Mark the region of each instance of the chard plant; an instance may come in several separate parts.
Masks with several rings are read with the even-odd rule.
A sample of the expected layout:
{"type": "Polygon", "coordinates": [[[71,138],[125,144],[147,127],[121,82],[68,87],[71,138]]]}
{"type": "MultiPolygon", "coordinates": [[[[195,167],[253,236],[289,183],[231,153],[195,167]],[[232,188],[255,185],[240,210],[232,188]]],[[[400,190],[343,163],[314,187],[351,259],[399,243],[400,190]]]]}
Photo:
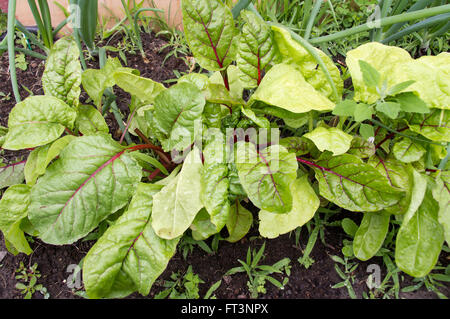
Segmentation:
{"type": "Polygon", "coordinates": [[[7,129],[2,129],[2,148],[9,150],[33,149],[27,160],[0,168],[14,178],[2,180],[2,187],[8,187],[0,203],[0,227],[10,252],[32,253],[24,233],[54,245],[68,245],[86,237],[102,224],[107,228],[83,260],[83,280],[88,298],[118,298],[137,292],[147,296],[153,284],[165,269],[184,233],[190,231],[194,240],[203,240],[220,233],[224,241],[237,242],[246,235],[254,223],[254,215],[249,209],[249,203],[256,207],[260,236],[273,238],[294,230],[312,219],[321,205],[335,205],[364,216],[352,243],[355,257],[366,261],[378,252],[386,237],[391,219],[401,222],[395,245],[395,262],[402,271],[415,277],[423,277],[434,268],[445,241],[450,242],[450,170],[447,145],[450,141],[449,109],[450,53],[413,59],[405,50],[376,43],[368,43],[348,52],[346,62],[354,84],[354,93],[344,97],[341,73],[331,58],[282,26],[265,23],[254,11],[232,11],[219,0],[183,0],[182,5],[184,30],[195,61],[210,74],[192,73],[182,77],[170,88],[139,75],[138,71],[122,67],[117,59],[108,59],[100,70],[81,70],[76,42],[68,37],[56,42],[48,58],[43,79],[45,96],[32,96],[17,104],[11,112],[7,129]],[[113,140],[103,116],[105,106],[115,84],[131,94],[130,114],[124,131],[135,135],[136,144],[113,140]],[[81,85],[90,96],[94,106],[80,103],[81,85]],[[233,16],[242,16],[243,26],[238,28],[233,16]],[[16,175],[19,167],[23,168],[21,177],[16,175]]]}

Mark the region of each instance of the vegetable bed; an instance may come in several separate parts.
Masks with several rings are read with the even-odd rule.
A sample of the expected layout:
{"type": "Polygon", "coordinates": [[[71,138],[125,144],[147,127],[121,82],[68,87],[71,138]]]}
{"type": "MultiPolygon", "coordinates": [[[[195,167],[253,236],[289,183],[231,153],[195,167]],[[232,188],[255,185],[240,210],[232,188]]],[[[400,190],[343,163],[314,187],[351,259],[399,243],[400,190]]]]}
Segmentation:
{"type": "MultiPolygon", "coordinates": [[[[168,57],[164,39],[142,34],[144,57],[129,53],[100,55],[100,63],[88,60],[87,70],[82,72],[76,42],[69,36],[56,41],[45,63],[27,57],[25,71],[17,73],[24,100],[17,104],[5,93],[0,102],[2,133],[3,186],[8,186],[1,199],[0,298],[32,297],[37,298],[340,298],[443,298],[449,295],[449,257],[448,188],[449,96],[447,90],[449,53],[413,59],[404,49],[371,42],[347,52],[345,62],[336,57],[345,68],[337,67],[334,60],[279,24],[265,23],[255,10],[241,11],[242,29],[235,27],[233,13],[222,1],[183,1],[183,20],[192,57],[168,57]],[[190,62],[193,57],[200,66],[195,68],[190,62]]],[[[0,72],[0,92],[11,92],[5,54],[0,72]]]]}

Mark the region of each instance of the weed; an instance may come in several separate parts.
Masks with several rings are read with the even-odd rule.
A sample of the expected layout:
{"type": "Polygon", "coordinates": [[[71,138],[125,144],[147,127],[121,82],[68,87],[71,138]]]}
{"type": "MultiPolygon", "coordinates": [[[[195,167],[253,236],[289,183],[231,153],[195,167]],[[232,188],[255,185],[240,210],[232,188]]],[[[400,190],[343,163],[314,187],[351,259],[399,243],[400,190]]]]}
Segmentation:
{"type": "Polygon", "coordinates": [[[16,280],[22,281],[16,284],[16,289],[20,290],[21,294],[24,295],[24,299],[31,299],[35,292],[39,292],[43,295],[45,299],[48,299],[50,296],[46,288],[41,284],[37,284],[38,279],[42,276],[38,270],[37,271],[38,264],[36,263],[32,266],[30,268],[26,268],[22,262],[20,262],[20,266],[16,271],[17,275],[15,276],[16,280]]]}

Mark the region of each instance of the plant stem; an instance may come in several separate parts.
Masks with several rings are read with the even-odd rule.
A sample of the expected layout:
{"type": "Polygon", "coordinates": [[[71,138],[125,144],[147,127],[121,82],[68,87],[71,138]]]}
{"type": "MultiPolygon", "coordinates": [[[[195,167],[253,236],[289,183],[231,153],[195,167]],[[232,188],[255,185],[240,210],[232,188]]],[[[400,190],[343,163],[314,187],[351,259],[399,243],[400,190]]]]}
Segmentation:
{"type": "MultiPolygon", "coordinates": [[[[161,149],[161,151],[156,151],[156,152],[159,156],[167,165],[172,166],[172,162],[169,159],[164,152],[165,151],[161,149]]],[[[150,144],[151,144],[150,140],[137,128],[136,127],[135,132],[145,143],[150,144]]]]}
{"type": "Polygon", "coordinates": [[[14,44],[15,32],[15,24],[16,20],[15,16],[16,10],[16,0],[10,0],[8,4],[8,17],[7,26],[8,34],[7,32],[8,50],[9,66],[11,81],[12,86],[14,95],[17,103],[21,102],[21,99],[18,87],[15,60],[15,48],[14,44]]]}
{"type": "Polygon", "coordinates": [[[126,150],[133,152],[134,151],[142,150],[147,149],[151,149],[156,151],[163,152],[163,150],[161,147],[153,145],[154,144],[141,144],[143,145],[139,145],[128,147],[126,150]]]}
{"type": "MultiPolygon", "coordinates": [[[[430,17],[436,15],[442,14],[450,12],[450,4],[442,6],[424,9],[418,11],[405,13],[393,16],[380,19],[373,21],[373,24],[379,25],[381,27],[392,25],[398,23],[421,19],[430,17]]],[[[329,35],[316,38],[309,40],[310,43],[315,44],[334,41],[359,33],[367,31],[373,29],[372,25],[367,23],[362,25],[339,32],[329,35]]]]}
{"type": "Polygon", "coordinates": [[[315,0],[315,2],[313,8],[309,17],[305,32],[303,38],[307,41],[310,37],[313,26],[318,13],[319,13],[321,7],[323,2],[323,0],[315,0]]]}

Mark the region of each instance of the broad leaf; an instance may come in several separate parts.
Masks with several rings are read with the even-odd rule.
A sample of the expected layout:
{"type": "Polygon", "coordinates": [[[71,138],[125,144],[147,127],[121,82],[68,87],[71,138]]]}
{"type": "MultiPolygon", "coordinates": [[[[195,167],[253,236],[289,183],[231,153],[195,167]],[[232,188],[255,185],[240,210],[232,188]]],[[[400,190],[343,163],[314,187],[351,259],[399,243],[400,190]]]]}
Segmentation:
{"type": "Polygon", "coordinates": [[[20,162],[4,165],[6,164],[0,163],[0,189],[11,186],[15,185],[20,184],[24,181],[24,168],[26,164],[26,161],[20,161],[20,162]]]}
{"type": "Polygon", "coordinates": [[[370,212],[364,213],[363,218],[354,238],[353,245],[353,251],[355,256],[360,260],[366,261],[373,257],[379,250],[382,246],[389,229],[390,214],[382,211],[380,212],[370,212]]]}
{"type": "Polygon", "coordinates": [[[153,196],[160,191],[161,186],[140,183],[128,209],[103,235],[90,250],[83,261],[83,279],[87,294],[91,298],[100,298],[111,297],[112,292],[117,297],[118,292],[124,297],[134,291],[138,291],[141,295],[148,295],[153,284],[165,269],[170,259],[174,255],[179,239],[165,240],[158,237],[154,232],[151,226],[153,196]],[[120,285],[126,284],[128,289],[124,289],[120,285]]]}
{"type": "Polygon", "coordinates": [[[153,209],[152,226],[158,236],[165,239],[173,239],[182,235],[191,225],[198,212],[203,206],[201,199],[201,180],[202,162],[197,148],[194,148],[188,155],[178,176],[170,181],[159,193],[154,196],[153,209]]]}
{"type": "Polygon", "coordinates": [[[212,223],[210,215],[207,210],[203,208],[198,213],[190,227],[192,231],[192,236],[194,240],[200,241],[208,239],[211,236],[218,233],[217,226],[212,223]]]}
{"type": "MultiPolygon", "coordinates": [[[[243,82],[241,80],[239,74],[239,69],[233,65],[229,65],[226,72],[227,72],[229,87],[229,93],[231,97],[234,101],[242,101],[244,88],[243,82]]],[[[210,84],[219,84],[224,86],[224,80],[221,72],[217,71],[212,75],[209,79],[210,84]]]]}
{"type": "Polygon", "coordinates": [[[17,150],[41,146],[52,142],[60,137],[66,128],[72,129],[77,115],[75,111],[66,104],[57,98],[46,96],[32,96],[17,104],[10,113],[8,122],[9,130],[4,143],[3,148],[11,150],[17,150]]]}
{"type": "Polygon", "coordinates": [[[234,243],[238,241],[244,237],[249,231],[253,223],[253,217],[252,213],[245,208],[240,204],[238,200],[235,200],[235,203],[231,206],[230,215],[226,225],[229,235],[225,240],[229,242],[234,243]]]}
{"type": "Polygon", "coordinates": [[[379,171],[382,175],[386,177],[391,186],[405,191],[405,195],[401,197],[398,203],[390,207],[385,208],[385,211],[392,214],[405,214],[411,201],[412,191],[414,181],[413,170],[391,156],[385,159],[378,156],[374,156],[369,159],[368,164],[372,166],[379,171]]]}
{"type": "Polygon", "coordinates": [[[262,81],[260,85],[251,98],[250,105],[252,101],[260,101],[270,105],[278,107],[294,113],[305,113],[312,110],[321,111],[331,111],[334,107],[334,103],[320,93],[310,84],[306,81],[301,72],[291,65],[287,64],[278,64],[271,68],[262,81]]]}
{"type": "Polygon", "coordinates": [[[340,129],[333,127],[328,128],[324,127],[318,127],[312,131],[302,136],[309,139],[314,142],[317,148],[322,152],[327,151],[331,151],[335,156],[343,154],[347,152],[350,148],[353,137],[340,129]]]}
{"type": "MultiPolygon", "coordinates": [[[[375,147],[374,143],[370,142],[367,140],[359,136],[354,136],[349,149],[347,153],[358,156],[360,158],[368,158],[374,155],[376,150],[375,151],[375,147]]],[[[374,136],[371,134],[369,134],[369,136],[374,136]]],[[[373,128],[372,131],[373,133],[373,128]]]]}
{"type": "Polygon", "coordinates": [[[249,198],[253,204],[261,209],[276,213],[288,213],[292,208],[292,196],[290,187],[296,178],[298,166],[294,153],[289,153],[282,145],[274,145],[262,150],[257,150],[254,144],[250,143],[239,142],[237,145],[236,155],[237,155],[236,165],[238,172],[240,181],[249,198]]]}
{"type": "Polygon", "coordinates": [[[247,89],[256,87],[260,84],[265,73],[265,69],[274,60],[276,52],[275,50],[272,31],[270,27],[265,22],[250,11],[244,10],[240,15],[245,22],[239,42],[238,50],[237,63],[240,73],[240,79],[247,89]]]}
{"type": "Polygon", "coordinates": [[[195,85],[188,83],[180,83],[173,86],[169,89],[159,94],[155,100],[154,119],[154,126],[158,139],[160,140],[165,151],[179,150],[183,150],[192,144],[194,140],[195,126],[201,127],[201,116],[206,102],[202,93],[195,85]]]}
{"type": "Polygon", "coordinates": [[[72,140],[76,139],[76,137],[72,135],[68,135],[61,138],[50,144],[37,148],[31,152],[27,160],[24,171],[26,181],[28,185],[33,186],[36,182],[37,178],[45,173],[47,167],[51,161],[58,157],[60,153],[72,140]]]}
{"type": "Polygon", "coordinates": [[[429,113],[430,111],[425,102],[418,97],[418,96],[411,92],[406,92],[396,95],[394,98],[395,101],[400,104],[401,110],[405,112],[412,113],[429,113]]]}
{"type": "Polygon", "coordinates": [[[378,87],[380,84],[381,77],[379,72],[368,63],[362,60],[359,60],[359,65],[361,70],[364,83],[369,87],[374,88],[378,87]]]}
{"type": "Polygon", "coordinates": [[[212,71],[217,71],[222,70],[232,63],[235,59],[237,48],[237,31],[234,25],[235,23],[230,10],[219,0],[182,0],[183,23],[187,41],[193,53],[196,60],[202,68],[212,71]]]}
{"type": "Polygon", "coordinates": [[[78,129],[83,135],[94,135],[98,133],[109,133],[109,129],[102,114],[96,109],[89,105],[80,105],[78,109],[78,113],[75,125],[78,129]]]}
{"type": "Polygon", "coordinates": [[[228,177],[229,171],[225,156],[224,138],[218,139],[210,142],[203,152],[204,158],[204,165],[202,170],[201,195],[201,199],[207,211],[211,217],[211,221],[216,227],[216,231],[220,231],[225,225],[229,217],[230,211],[230,203],[228,199],[229,187],[229,181],[228,177]]]}
{"type": "Polygon", "coordinates": [[[444,235],[448,245],[450,246],[450,162],[447,162],[447,165],[441,173],[441,176],[436,179],[435,185],[433,189],[433,196],[439,204],[439,223],[443,226],[444,230],[444,235]]]}
{"type": "Polygon", "coordinates": [[[45,242],[52,244],[70,244],[85,236],[99,225],[101,221],[127,204],[142,176],[142,169],[123,147],[105,135],[79,137],[64,148],[56,162],[49,166],[44,176],[40,178],[32,190],[29,217],[32,223],[40,233],[40,238],[45,242]]]}
{"type": "Polygon", "coordinates": [[[293,153],[297,156],[308,154],[314,146],[312,142],[308,139],[304,137],[290,136],[292,137],[287,137],[280,140],[280,145],[284,146],[289,152],[293,153]]]}
{"type": "MultiPolygon", "coordinates": [[[[323,96],[335,103],[340,102],[334,98],[333,90],[326,77],[324,72],[318,65],[314,57],[300,44],[292,38],[288,30],[276,26],[272,26],[274,37],[282,62],[290,64],[296,67],[302,74],[305,80],[323,96]]],[[[323,52],[318,49],[315,50],[323,61],[333,80],[339,95],[341,95],[343,91],[343,83],[339,70],[334,63],[332,59],[323,52]]]]}
{"type": "Polygon", "coordinates": [[[316,178],[319,182],[319,186],[320,194],[330,201],[343,208],[351,211],[368,212],[378,211],[397,203],[402,195],[401,191],[389,185],[388,179],[382,175],[374,168],[357,157],[352,155],[346,154],[334,157],[327,153],[323,153],[316,163],[303,161],[303,163],[313,167],[316,173],[316,178]]]}
{"type": "Polygon", "coordinates": [[[318,197],[309,183],[307,176],[304,176],[296,180],[291,186],[293,197],[293,202],[292,209],[286,214],[276,214],[262,210],[259,213],[259,217],[260,221],[259,226],[259,231],[262,236],[268,238],[275,238],[281,235],[289,232],[307,223],[312,218],[319,207],[320,202],[318,197]]]}
{"type": "Polygon", "coordinates": [[[395,158],[404,163],[409,163],[417,161],[421,159],[426,152],[425,148],[408,138],[404,137],[401,140],[394,144],[392,151],[395,158]]]}
{"type": "Polygon", "coordinates": [[[82,70],[79,60],[79,50],[75,41],[70,37],[66,37],[57,41],[53,47],[46,61],[46,67],[42,77],[42,85],[46,96],[53,96],[63,101],[68,105],[72,107],[77,107],[79,103],[79,98],[81,91],[80,87],[82,70]]]}
{"type": "Polygon", "coordinates": [[[429,114],[415,114],[407,119],[408,125],[411,130],[422,135],[427,138],[433,141],[437,141],[450,142],[450,111],[444,110],[433,109],[429,114]]]}
{"type": "Polygon", "coordinates": [[[391,119],[395,119],[398,117],[399,113],[401,110],[401,104],[393,102],[383,102],[378,104],[377,103],[376,110],[379,112],[381,112],[388,116],[391,119]]]}
{"type": "Polygon", "coordinates": [[[118,58],[109,58],[102,69],[88,69],[83,72],[82,77],[82,84],[84,89],[92,99],[97,107],[100,108],[104,92],[107,88],[115,86],[114,73],[119,71],[131,73],[135,72],[131,69],[123,68],[118,58]]]}
{"type": "Polygon", "coordinates": [[[434,267],[438,259],[444,240],[444,232],[442,227],[438,221],[438,215],[439,207],[438,203],[434,200],[430,190],[428,189],[419,208],[409,216],[405,216],[397,236],[396,242],[395,257],[396,263],[399,268],[406,273],[414,277],[423,277],[429,273],[434,267]]]}
{"type": "Polygon", "coordinates": [[[117,85],[125,91],[138,98],[142,103],[147,104],[153,104],[158,94],[166,90],[166,89],[162,84],[149,79],[132,74],[128,72],[115,72],[114,75],[114,80],[117,85]]]}
{"type": "Polygon", "coordinates": [[[0,229],[3,233],[5,241],[8,241],[13,248],[13,252],[24,253],[28,255],[32,253],[32,251],[27,241],[23,232],[20,228],[20,222],[27,217],[28,209],[30,202],[30,187],[23,185],[14,185],[9,188],[4,193],[0,202],[0,229]]]}

